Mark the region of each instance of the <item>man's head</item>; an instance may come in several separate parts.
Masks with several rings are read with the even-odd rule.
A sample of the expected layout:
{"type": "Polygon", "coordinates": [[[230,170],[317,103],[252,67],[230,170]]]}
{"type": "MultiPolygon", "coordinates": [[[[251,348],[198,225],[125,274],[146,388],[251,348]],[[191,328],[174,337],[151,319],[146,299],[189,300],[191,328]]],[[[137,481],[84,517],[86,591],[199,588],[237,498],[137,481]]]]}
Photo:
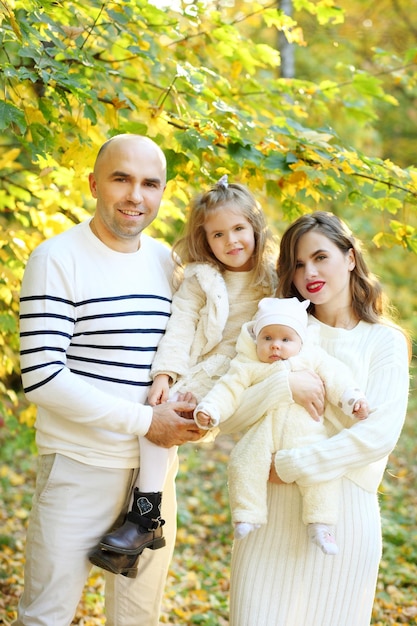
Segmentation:
{"type": "Polygon", "coordinates": [[[296,298],[283,299],[273,298],[264,298],[259,302],[258,310],[253,323],[252,330],[256,343],[257,355],[260,361],[268,363],[289,358],[299,353],[306,335],[308,319],[307,314],[308,300],[301,302],[296,298]]]}
{"type": "Polygon", "coordinates": [[[166,184],[166,159],[161,149],[151,139],[138,135],[123,134],[113,137],[102,146],[98,153],[94,169],[89,178],[91,193],[97,201],[93,227],[95,234],[109,247],[120,252],[134,252],[140,247],[140,233],[156,218],[166,184]]]}

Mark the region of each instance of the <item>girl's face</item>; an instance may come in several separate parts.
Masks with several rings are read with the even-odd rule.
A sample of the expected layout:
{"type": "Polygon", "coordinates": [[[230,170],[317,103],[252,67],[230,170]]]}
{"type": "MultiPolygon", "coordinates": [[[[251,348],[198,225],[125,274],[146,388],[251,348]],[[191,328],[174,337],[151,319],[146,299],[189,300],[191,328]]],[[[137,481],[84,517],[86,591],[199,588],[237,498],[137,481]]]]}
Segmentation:
{"type": "Polygon", "coordinates": [[[350,275],[355,266],[354,254],[352,249],[346,255],[326,236],[318,231],[313,230],[303,235],[298,241],[296,253],[296,267],[293,278],[293,283],[297,290],[305,299],[309,299],[317,307],[324,305],[330,305],[334,308],[346,307],[351,305],[350,275]]]}
{"type": "Polygon", "coordinates": [[[220,208],[212,213],[205,221],[204,228],[209,246],[216,259],[224,265],[229,271],[248,271],[252,269],[253,265],[253,256],[255,248],[255,239],[253,227],[237,208],[232,205],[220,208]]]}

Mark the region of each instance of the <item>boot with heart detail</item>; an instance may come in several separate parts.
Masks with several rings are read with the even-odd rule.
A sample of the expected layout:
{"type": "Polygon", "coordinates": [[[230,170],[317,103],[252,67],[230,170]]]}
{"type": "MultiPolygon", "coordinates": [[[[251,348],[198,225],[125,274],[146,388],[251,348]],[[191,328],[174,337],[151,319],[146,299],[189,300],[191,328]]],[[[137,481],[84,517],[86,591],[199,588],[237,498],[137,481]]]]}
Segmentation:
{"type": "Polygon", "coordinates": [[[88,555],[90,563],[114,574],[120,574],[130,578],[136,578],[138,570],[137,565],[140,555],[129,555],[112,552],[102,549],[98,545],[88,555]]]}
{"type": "Polygon", "coordinates": [[[101,540],[99,546],[102,550],[129,555],[139,555],[146,547],[154,550],[164,547],[166,542],[162,532],[162,526],[166,523],[161,517],[160,507],[161,509],[162,492],[142,493],[135,487],[134,492],[132,508],[129,512],[123,525],[114,531],[105,535],[101,540]]]}

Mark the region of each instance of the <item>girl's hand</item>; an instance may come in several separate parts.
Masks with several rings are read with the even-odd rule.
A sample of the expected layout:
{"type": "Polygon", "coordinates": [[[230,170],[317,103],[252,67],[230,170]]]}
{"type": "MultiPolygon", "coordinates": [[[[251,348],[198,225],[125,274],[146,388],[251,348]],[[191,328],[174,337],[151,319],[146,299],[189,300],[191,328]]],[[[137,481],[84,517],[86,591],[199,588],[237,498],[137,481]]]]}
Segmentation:
{"type": "Polygon", "coordinates": [[[152,385],[148,393],[148,402],[151,406],[155,406],[163,403],[168,401],[169,391],[169,376],[165,374],[160,374],[155,377],[153,381],[152,385]]]}
{"type": "Polygon", "coordinates": [[[176,398],[178,401],[191,403],[192,404],[197,405],[197,401],[196,397],[192,392],[186,391],[187,392],[178,393],[177,398],[176,398]]]}
{"type": "Polygon", "coordinates": [[[324,408],[325,390],[324,385],[321,379],[315,372],[308,370],[289,372],[289,383],[293,398],[296,403],[304,407],[315,421],[319,421],[323,414],[324,408]]]}

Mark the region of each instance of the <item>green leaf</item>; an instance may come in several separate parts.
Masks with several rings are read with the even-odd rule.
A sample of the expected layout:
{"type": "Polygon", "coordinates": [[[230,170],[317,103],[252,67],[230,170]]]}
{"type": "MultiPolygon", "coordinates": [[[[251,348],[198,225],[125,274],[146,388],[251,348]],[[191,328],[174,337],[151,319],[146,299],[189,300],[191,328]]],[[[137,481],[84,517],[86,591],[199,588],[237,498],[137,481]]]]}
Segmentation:
{"type": "Polygon", "coordinates": [[[284,154],[276,152],[270,152],[263,162],[264,167],[268,170],[285,172],[289,172],[288,166],[288,162],[286,157],[284,154]]]}
{"type": "Polygon", "coordinates": [[[14,105],[4,101],[0,101],[0,130],[4,130],[9,129],[11,125],[16,125],[20,132],[24,133],[27,127],[25,117],[23,111],[14,105]]]}

